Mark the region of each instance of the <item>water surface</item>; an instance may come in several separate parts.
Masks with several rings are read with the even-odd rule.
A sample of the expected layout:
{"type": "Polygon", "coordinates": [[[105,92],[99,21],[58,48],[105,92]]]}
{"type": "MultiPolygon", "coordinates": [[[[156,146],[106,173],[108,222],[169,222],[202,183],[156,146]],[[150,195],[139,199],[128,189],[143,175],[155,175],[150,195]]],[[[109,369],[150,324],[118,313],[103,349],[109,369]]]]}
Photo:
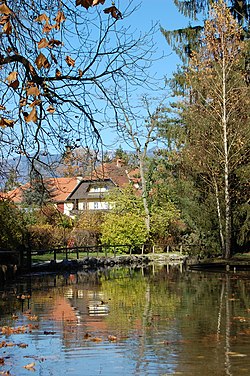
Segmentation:
{"type": "Polygon", "coordinates": [[[70,375],[75,376],[110,375],[128,375],[147,376],[151,375],[220,376],[226,375],[237,376],[250,375],[250,329],[249,325],[250,315],[250,272],[232,273],[206,273],[185,271],[178,265],[169,265],[142,269],[113,269],[95,273],[80,272],[76,274],[55,276],[47,275],[30,276],[0,288],[0,373],[9,371],[10,375],[22,376],[30,374],[42,376],[70,375]]]}

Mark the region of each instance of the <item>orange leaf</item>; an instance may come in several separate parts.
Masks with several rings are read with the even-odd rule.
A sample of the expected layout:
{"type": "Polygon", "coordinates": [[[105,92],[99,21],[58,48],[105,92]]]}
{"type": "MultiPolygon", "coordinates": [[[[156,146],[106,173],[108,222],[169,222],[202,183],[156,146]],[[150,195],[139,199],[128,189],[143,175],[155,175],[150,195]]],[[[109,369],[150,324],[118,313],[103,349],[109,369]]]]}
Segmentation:
{"type": "Polygon", "coordinates": [[[115,6],[110,6],[112,7],[109,7],[105,9],[104,8],[104,13],[108,14],[108,13],[112,14],[110,15],[117,20],[122,18],[122,14],[121,13],[115,6]]]}
{"type": "Polygon", "coordinates": [[[48,42],[46,38],[42,38],[38,43],[38,47],[39,49],[44,48],[46,48],[47,47],[49,42],[48,42]]]}
{"type": "Polygon", "coordinates": [[[5,110],[7,108],[5,106],[1,105],[0,106],[0,110],[5,110]]]}
{"type": "Polygon", "coordinates": [[[75,60],[73,60],[70,56],[66,56],[66,60],[65,58],[67,64],[69,65],[67,66],[74,66],[75,64],[75,60]]]}
{"type": "Polygon", "coordinates": [[[5,23],[9,21],[10,16],[8,15],[3,15],[0,19],[0,25],[4,25],[5,23]]]}
{"type": "Polygon", "coordinates": [[[8,35],[12,33],[12,26],[9,20],[3,27],[2,30],[2,32],[8,35]]]}
{"type": "Polygon", "coordinates": [[[59,11],[58,12],[54,20],[54,22],[55,20],[57,24],[59,24],[66,20],[66,18],[63,12],[59,11]]]}
{"type": "Polygon", "coordinates": [[[56,69],[56,77],[59,77],[57,78],[61,77],[61,73],[60,70],[56,69]]]}
{"type": "Polygon", "coordinates": [[[7,15],[12,13],[12,12],[8,7],[6,4],[1,4],[0,7],[0,13],[7,15]]]}
{"type": "Polygon", "coordinates": [[[30,95],[37,96],[41,93],[40,92],[37,86],[33,86],[27,89],[27,94],[28,96],[30,95]]]}
{"type": "Polygon", "coordinates": [[[37,105],[41,104],[41,100],[36,99],[28,106],[32,108],[33,107],[37,105]]]}
{"type": "Polygon", "coordinates": [[[46,14],[42,14],[38,16],[35,20],[35,21],[40,22],[44,21],[48,22],[49,20],[48,16],[46,14]]]}
{"type": "Polygon", "coordinates": [[[78,69],[78,72],[80,79],[83,75],[83,71],[80,69],[78,69]]]}
{"type": "Polygon", "coordinates": [[[7,77],[6,79],[10,85],[11,81],[12,82],[17,80],[18,73],[16,71],[12,71],[7,77]]]}
{"type": "Polygon", "coordinates": [[[22,367],[28,370],[34,370],[35,364],[36,363],[32,363],[28,364],[22,367]]]}
{"type": "Polygon", "coordinates": [[[37,57],[35,61],[36,64],[39,70],[40,69],[43,67],[46,68],[50,68],[50,64],[47,58],[41,53],[37,56],[37,57]]]}
{"type": "Polygon", "coordinates": [[[54,113],[55,112],[55,108],[51,105],[47,108],[47,111],[50,113],[54,113]]]}
{"type": "Polygon", "coordinates": [[[13,127],[14,123],[14,120],[12,120],[1,117],[0,120],[0,127],[4,128],[7,127],[13,127]]]}
{"type": "Polygon", "coordinates": [[[37,120],[37,112],[35,106],[30,113],[30,114],[25,115],[24,118],[26,122],[32,122],[30,121],[36,122],[37,120]]]}
{"type": "Polygon", "coordinates": [[[46,22],[43,28],[43,33],[49,33],[55,26],[50,25],[48,22],[46,22]]]}
{"type": "Polygon", "coordinates": [[[91,5],[95,6],[99,4],[104,4],[105,0],[93,0],[93,4],[91,5]]]}

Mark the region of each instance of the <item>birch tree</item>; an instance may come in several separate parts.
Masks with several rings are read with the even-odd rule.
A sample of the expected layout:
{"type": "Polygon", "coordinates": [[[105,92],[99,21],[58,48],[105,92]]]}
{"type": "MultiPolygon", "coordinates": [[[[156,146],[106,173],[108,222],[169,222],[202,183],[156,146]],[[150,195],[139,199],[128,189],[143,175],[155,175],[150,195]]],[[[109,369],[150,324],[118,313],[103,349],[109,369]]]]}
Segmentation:
{"type": "Polygon", "coordinates": [[[163,111],[163,106],[161,102],[153,111],[151,108],[152,100],[145,96],[142,99],[142,105],[146,112],[145,118],[142,120],[140,117],[136,116],[130,112],[123,110],[124,120],[119,126],[119,130],[122,135],[123,140],[134,150],[138,160],[140,180],[143,204],[145,213],[145,222],[148,234],[150,234],[150,219],[151,215],[150,210],[149,195],[148,186],[146,178],[146,162],[149,146],[157,140],[158,127],[163,111]]]}
{"type": "Polygon", "coordinates": [[[191,160],[195,163],[200,172],[213,188],[215,196],[223,254],[228,259],[232,253],[232,206],[235,195],[233,181],[239,168],[249,163],[248,157],[250,122],[250,114],[249,110],[250,100],[250,89],[246,82],[244,69],[247,52],[247,42],[242,41],[242,29],[232,15],[222,0],[212,6],[209,18],[205,23],[204,34],[200,41],[200,49],[192,54],[187,74],[187,80],[190,90],[190,95],[184,115],[188,131],[188,142],[187,151],[191,160]]]}

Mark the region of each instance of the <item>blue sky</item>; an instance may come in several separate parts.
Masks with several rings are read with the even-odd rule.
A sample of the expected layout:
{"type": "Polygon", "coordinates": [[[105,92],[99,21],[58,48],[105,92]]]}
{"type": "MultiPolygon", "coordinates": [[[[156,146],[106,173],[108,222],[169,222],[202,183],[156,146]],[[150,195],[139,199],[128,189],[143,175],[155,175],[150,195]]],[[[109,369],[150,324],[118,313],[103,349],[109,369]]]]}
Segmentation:
{"type": "MultiPolygon", "coordinates": [[[[140,8],[128,18],[125,21],[131,25],[132,30],[135,29],[138,31],[147,32],[152,26],[152,24],[158,23],[158,30],[161,25],[165,30],[172,30],[185,27],[189,25],[189,19],[180,14],[173,0],[159,0],[155,1],[149,0],[135,1],[134,1],[135,4],[141,4],[140,8]]],[[[165,38],[159,29],[155,35],[156,51],[156,58],[164,54],[164,57],[160,60],[154,63],[151,69],[151,74],[161,78],[164,84],[164,77],[171,78],[173,73],[180,62],[178,58],[167,43],[165,38]]],[[[102,135],[104,142],[108,148],[109,141],[114,140],[114,134],[107,130],[102,135]]],[[[120,144],[124,149],[128,147],[121,142],[117,141],[117,148],[120,144]]],[[[120,1],[122,12],[122,6],[124,2],[127,4],[129,0],[120,1]]],[[[157,96],[156,91],[153,96],[157,96]]],[[[119,6],[117,1],[115,5],[119,6]]]]}

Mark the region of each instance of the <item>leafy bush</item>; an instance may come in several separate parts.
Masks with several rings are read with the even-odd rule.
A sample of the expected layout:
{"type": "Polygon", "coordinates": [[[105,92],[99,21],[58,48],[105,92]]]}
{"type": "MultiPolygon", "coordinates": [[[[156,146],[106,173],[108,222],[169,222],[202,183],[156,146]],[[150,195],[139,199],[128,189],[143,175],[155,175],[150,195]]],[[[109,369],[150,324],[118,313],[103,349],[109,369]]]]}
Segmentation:
{"type": "Polygon", "coordinates": [[[15,250],[25,245],[26,235],[26,227],[23,215],[21,211],[12,203],[4,200],[5,201],[0,201],[0,224],[1,222],[0,231],[0,248],[4,248],[8,249],[15,250]]]}

